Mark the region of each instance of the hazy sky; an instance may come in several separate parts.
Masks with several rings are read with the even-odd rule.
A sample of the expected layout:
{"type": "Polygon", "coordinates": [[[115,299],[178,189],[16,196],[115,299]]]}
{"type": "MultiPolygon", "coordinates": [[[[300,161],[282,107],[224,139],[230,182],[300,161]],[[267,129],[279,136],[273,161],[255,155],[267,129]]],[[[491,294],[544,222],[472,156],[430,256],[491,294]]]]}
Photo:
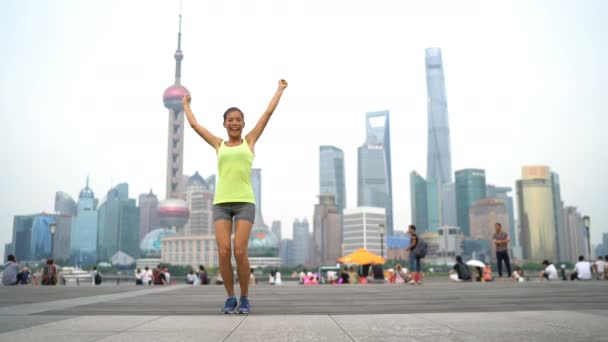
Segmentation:
{"type": "MultiPolygon", "coordinates": [[[[409,172],[415,170],[426,175],[427,124],[424,49],[431,46],[442,47],[451,134],[453,169],[485,168],[488,183],[513,187],[525,164],[546,164],[561,176],[563,200],[591,217],[593,243],[600,242],[601,232],[608,232],[608,212],[604,201],[608,188],[608,146],[604,133],[608,125],[605,82],[608,72],[604,62],[608,59],[608,1],[530,1],[504,2],[482,1],[183,1],[183,83],[193,94],[193,110],[199,121],[217,135],[226,136],[220,115],[231,105],[244,110],[247,128],[252,128],[273,94],[279,78],[286,78],[290,85],[256,148],[254,167],[262,168],[262,208],[265,221],[282,220],[283,234],[290,237],[293,218],[312,217],[318,186],[319,145],[335,145],[345,151],[347,206],[356,206],[356,150],[365,141],[365,112],[390,109],[395,229],[404,229],[410,221],[409,172]]],[[[3,0],[0,5],[0,72],[1,156],[0,243],[11,241],[13,215],[52,211],[55,191],[62,189],[76,198],[89,174],[93,191],[100,199],[114,183],[129,182],[131,198],[151,189],[164,199],[168,112],[162,104],[162,92],[173,83],[179,1],[49,1],[3,0]]],[[[199,172],[205,177],[216,172],[216,154],[188,127],[185,139],[185,173],[199,172]]]]}

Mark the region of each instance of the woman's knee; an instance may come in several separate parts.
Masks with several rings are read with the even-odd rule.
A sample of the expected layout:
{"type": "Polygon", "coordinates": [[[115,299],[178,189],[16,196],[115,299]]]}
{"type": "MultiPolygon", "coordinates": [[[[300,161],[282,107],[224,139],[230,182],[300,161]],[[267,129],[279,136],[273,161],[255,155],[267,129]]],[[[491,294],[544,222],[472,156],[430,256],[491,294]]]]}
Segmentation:
{"type": "Polygon", "coordinates": [[[219,258],[230,258],[231,249],[229,245],[227,246],[218,246],[218,254],[219,258]]]}
{"type": "Polygon", "coordinates": [[[242,260],[247,258],[247,249],[239,246],[235,246],[234,253],[235,258],[237,261],[242,260]]]}

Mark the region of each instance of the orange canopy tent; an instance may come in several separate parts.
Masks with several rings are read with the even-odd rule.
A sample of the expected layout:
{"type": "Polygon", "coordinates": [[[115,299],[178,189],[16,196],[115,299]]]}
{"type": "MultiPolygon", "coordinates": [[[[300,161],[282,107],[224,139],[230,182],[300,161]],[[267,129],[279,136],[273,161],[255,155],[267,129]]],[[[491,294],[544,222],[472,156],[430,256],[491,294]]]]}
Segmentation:
{"type": "Polygon", "coordinates": [[[382,264],[386,261],[381,257],[362,248],[350,254],[338,259],[338,263],[339,262],[346,264],[356,264],[360,265],[373,264],[382,264]]]}

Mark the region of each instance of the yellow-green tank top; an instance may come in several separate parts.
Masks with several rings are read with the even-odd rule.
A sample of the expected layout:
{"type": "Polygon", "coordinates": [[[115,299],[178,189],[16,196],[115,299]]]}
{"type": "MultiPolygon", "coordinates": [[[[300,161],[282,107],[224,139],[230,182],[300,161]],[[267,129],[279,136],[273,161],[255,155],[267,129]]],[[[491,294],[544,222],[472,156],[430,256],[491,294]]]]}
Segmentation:
{"type": "Polygon", "coordinates": [[[243,141],[240,145],[231,147],[225,145],[223,141],[220,145],[218,151],[218,175],[213,204],[241,202],[256,204],[251,183],[251,170],[254,157],[245,138],[243,141]]]}

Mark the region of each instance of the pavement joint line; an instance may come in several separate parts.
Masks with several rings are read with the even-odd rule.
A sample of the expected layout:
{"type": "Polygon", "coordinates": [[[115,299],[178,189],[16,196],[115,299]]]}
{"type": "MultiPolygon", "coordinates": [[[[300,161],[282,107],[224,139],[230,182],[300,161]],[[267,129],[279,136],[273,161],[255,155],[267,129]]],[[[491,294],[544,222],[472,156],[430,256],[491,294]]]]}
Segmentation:
{"type": "Polygon", "coordinates": [[[155,321],[167,316],[158,316],[160,317],[156,317],[149,320],[136,325],[125,329],[121,331],[111,334],[111,335],[99,337],[99,338],[94,340],[93,342],[100,341],[101,341],[107,338],[121,334],[139,326],[155,321]]]}
{"type": "Polygon", "coordinates": [[[357,340],[341,326],[333,317],[333,315],[328,315],[328,316],[332,322],[350,338],[352,342],[357,342],[357,340]]]}
{"type": "Polygon", "coordinates": [[[249,316],[250,315],[246,315],[246,316],[242,318],[228,334],[222,341],[223,342],[227,341],[228,339],[240,326],[249,316]]]}
{"type": "Polygon", "coordinates": [[[464,334],[472,334],[477,337],[480,337],[473,332],[471,332],[459,329],[443,323],[433,320],[429,318],[422,317],[415,314],[411,314],[412,317],[414,317],[428,321],[432,322],[439,325],[443,326],[449,329],[457,331],[464,334]]]}
{"type": "Polygon", "coordinates": [[[121,293],[106,294],[94,296],[86,296],[67,299],[62,299],[53,301],[0,307],[0,317],[5,316],[25,316],[35,314],[39,314],[48,311],[64,310],[65,309],[74,307],[94,304],[102,302],[107,302],[121,299],[171,291],[181,289],[187,285],[177,285],[175,286],[160,288],[154,288],[130,291],[121,293]]]}

